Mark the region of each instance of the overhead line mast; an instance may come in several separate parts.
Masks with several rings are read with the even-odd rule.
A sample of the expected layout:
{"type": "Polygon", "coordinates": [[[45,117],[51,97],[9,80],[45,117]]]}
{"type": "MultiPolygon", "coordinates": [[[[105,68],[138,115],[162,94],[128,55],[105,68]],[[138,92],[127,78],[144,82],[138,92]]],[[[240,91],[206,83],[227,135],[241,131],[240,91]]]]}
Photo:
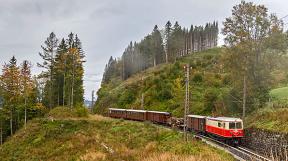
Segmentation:
{"type": "MultiPolygon", "coordinates": [[[[185,87],[186,87],[185,90],[185,102],[184,117],[184,137],[185,141],[188,141],[187,132],[187,117],[189,110],[189,104],[190,106],[189,99],[190,94],[189,89],[189,82],[190,72],[190,68],[189,64],[187,64],[184,66],[185,72],[186,70],[185,87]]],[[[192,70],[192,67],[191,68],[192,70]]]]}

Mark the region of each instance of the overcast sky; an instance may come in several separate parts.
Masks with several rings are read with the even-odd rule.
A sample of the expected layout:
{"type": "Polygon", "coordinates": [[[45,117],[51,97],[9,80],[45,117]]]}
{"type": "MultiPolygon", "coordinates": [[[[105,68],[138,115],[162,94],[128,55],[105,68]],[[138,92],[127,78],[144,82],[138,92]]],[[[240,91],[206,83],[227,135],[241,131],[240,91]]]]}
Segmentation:
{"type": "MultiPolygon", "coordinates": [[[[71,32],[77,33],[83,44],[83,48],[86,54],[85,75],[84,81],[85,91],[85,98],[90,99],[91,91],[99,89],[104,68],[110,56],[120,57],[122,53],[127,45],[130,41],[139,41],[147,34],[151,32],[156,23],[161,29],[169,19],[173,23],[177,20],[181,26],[188,27],[192,24],[195,25],[200,25],[217,20],[220,24],[226,17],[231,15],[231,10],[234,5],[240,2],[240,0],[101,0],[4,0],[0,0],[0,59],[1,69],[4,62],[8,62],[14,54],[19,61],[28,60],[34,64],[33,69],[33,74],[38,74],[41,70],[35,64],[42,61],[38,54],[41,50],[40,47],[51,31],[55,32],[58,38],[66,37],[71,32]]],[[[288,14],[287,6],[288,4],[287,0],[255,0],[254,2],[266,5],[271,13],[276,13],[280,18],[288,14]]],[[[220,37],[220,44],[223,42],[220,37]]]]}

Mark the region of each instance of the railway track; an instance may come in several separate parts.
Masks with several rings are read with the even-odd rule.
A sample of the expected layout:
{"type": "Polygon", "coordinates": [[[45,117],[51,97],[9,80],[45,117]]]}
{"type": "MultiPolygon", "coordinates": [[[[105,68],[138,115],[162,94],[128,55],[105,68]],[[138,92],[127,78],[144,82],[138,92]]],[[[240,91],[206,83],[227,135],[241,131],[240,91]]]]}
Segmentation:
{"type": "Polygon", "coordinates": [[[240,160],[251,161],[272,161],[272,160],[255,153],[250,150],[243,147],[234,147],[226,144],[222,142],[206,136],[200,135],[195,135],[196,138],[200,138],[203,142],[204,141],[209,144],[213,146],[219,147],[233,155],[236,159],[240,160]]]}

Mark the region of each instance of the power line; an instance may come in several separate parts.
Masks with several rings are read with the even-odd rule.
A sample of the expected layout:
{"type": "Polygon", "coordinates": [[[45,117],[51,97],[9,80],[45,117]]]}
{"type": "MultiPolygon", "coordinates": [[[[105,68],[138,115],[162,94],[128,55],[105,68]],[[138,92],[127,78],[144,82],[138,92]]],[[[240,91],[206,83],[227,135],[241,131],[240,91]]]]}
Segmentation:
{"type": "Polygon", "coordinates": [[[283,17],[279,19],[281,20],[285,18],[288,17],[288,14],[283,17]]]}

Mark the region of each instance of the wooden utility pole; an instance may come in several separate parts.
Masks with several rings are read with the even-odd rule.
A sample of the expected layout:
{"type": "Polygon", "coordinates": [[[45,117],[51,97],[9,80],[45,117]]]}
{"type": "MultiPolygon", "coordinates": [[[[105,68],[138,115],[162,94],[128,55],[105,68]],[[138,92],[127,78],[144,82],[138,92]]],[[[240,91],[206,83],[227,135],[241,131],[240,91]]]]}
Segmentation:
{"type": "Polygon", "coordinates": [[[3,130],[2,119],[1,117],[0,124],[0,145],[4,144],[3,143],[3,130]]]}
{"type": "Polygon", "coordinates": [[[186,87],[185,90],[185,102],[184,117],[184,140],[187,141],[188,141],[187,132],[187,117],[189,110],[189,81],[190,71],[190,67],[188,63],[185,67],[184,65],[184,69],[186,70],[186,74],[185,87],[186,87]]]}
{"type": "MultiPolygon", "coordinates": [[[[2,116],[0,119],[0,145],[4,144],[3,143],[3,125],[2,116]]],[[[0,110],[2,110],[1,103],[0,105],[0,110]]],[[[0,99],[0,101],[1,101],[1,100],[0,99]]]]}
{"type": "Polygon", "coordinates": [[[92,111],[94,103],[94,97],[95,99],[94,95],[95,91],[93,89],[92,93],[92,97],[91,110],[92,111]]]}
{"type": "MultiPolygon", "coordinates": [[[[141,99],[141,109],[144,110],[144,90],[142,90],[141,99]]],[[[144,88],[144,80],[143,75],[141,78],[142,88],[144,88]]]]}
{"type": "Polygon", "coordinates": [[[244,75],[243,80],[243,107],[242,120],[246,119],[245,118],[246,112],[246,96],[247,88],[246,75],[244,75]]]}

